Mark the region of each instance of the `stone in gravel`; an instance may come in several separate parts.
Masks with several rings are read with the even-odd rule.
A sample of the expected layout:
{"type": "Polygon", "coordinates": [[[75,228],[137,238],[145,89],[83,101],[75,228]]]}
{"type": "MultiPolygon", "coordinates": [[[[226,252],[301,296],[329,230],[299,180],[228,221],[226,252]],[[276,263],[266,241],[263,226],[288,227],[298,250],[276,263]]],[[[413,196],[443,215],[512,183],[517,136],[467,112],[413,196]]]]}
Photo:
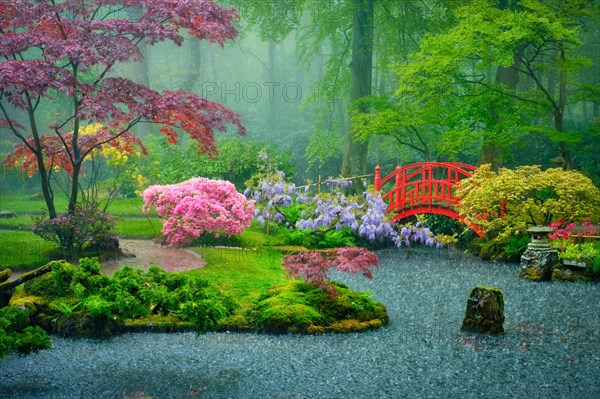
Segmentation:
{"type": "Polygon", "coordinates": [[[9,218],[13,218],[17,216],[15,212],[14,211],[4,210],[2,211],[0,211],[0,218],[4,218],[8,219],[9,218]]]}
{"type": "Polygon", "coordinates": [[[495,287],[476,286],[472,289],[468,298],[466,311],[461,330],[471,332],[498,334],[504,332],[503,324],[504,322],[504,307],[503,294],[501,290],[495,287]]]}

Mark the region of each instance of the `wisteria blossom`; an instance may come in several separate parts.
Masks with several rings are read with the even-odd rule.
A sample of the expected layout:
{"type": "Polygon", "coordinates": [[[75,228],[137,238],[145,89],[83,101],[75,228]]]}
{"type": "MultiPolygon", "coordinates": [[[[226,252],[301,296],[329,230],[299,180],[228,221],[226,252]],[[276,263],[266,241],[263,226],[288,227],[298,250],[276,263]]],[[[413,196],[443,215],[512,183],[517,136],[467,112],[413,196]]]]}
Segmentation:
{"type": "Polygon", "coordinates": [[[344,228],[350,230],[360,238],[370,243],[392,243],[397,247],[421,244],[440,248],[444,245],[436,239],[433,233],[422,223],[402,225],[394,225],[389,214],[386,214],[387,205],[380,196],[368,190],[359,195],[346,195],[346,189],[352,185],[351,180],[341,179],[336,180],[330,179],[325,182],[331,192],[310,195],[310,186],[298,187],[285,181],[283,174],[273,173],[252,188],[248,188],[244,193],[246,197],[255,201],[255,220],[263,226],[268,221],[278,224],[285,224],[289,229],[326,231],[331,229],[340,230],[344,228]],[[301,206],[302,216],[291,225],[283,214],[283,210],[292,206],[301,206]]]}

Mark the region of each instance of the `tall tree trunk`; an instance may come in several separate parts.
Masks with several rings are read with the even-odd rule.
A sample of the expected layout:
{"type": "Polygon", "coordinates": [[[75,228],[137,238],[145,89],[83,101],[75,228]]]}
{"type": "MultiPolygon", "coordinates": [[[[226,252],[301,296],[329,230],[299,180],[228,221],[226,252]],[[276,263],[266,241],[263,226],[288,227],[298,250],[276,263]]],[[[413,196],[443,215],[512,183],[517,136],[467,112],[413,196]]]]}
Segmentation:
{"type": "MultiPolygon", "coordinates": [[[[495,122],[496,126],[499,130],[496,137],[490,137],[490,135],[484,135],[479,157],[479,164],[491,164],[493,170],[497,170],[503,165],[504,159],[504,148],[501,142],[502,138],[504,132],[502,126],[504,122],[501,116],[496,114],[495,108],[492,108],[492,118],[495,122]]],[[[519,66],[520,58],[515,52],[512,67],[506,67],[499,65],[496,71],[495,82],[507,86],[511,92],[515,92],[519,81],[519,73],[517,69],[519,66]]]]}
{"type": "MultiPolygon", "coordinates": [[[[502,117],[496,113],[496,108],[491,108],[492,118],[496,122],[496,127],[501,128],[497,133],[497,137],[490,137],[490,135],[484,135],[479,157],[479,164],[491,164],[493,170],[497,170],[503,165],[504,159],[504,148],[501,142],[504,131],[502,127],[503,123],[502,117]]],[[[498,65],[495,78],[495,83],[504,85],[508,87],[511,92],[516,92],[519,81],[519,75],[520,53],[521,49],[515,49],[515,53],[513,57],[513,64],[509,67],[498,65]]],[[[506,0],[500,0],[498,4],[499,9],[506,9],[514,6],[513,2],[506,0]]]]}
{"type": "Polygon", "coordinates": [[[28,102],[28,115],[30,123],[32,135],[34,140],[34,155],[35,153],[38,168],[38,172],[40,176],[41,182],[42,193],[48,209],[49,218],[53,219],[57,217],[56,208],[55,208],[53,191],[50,182],[50,176],[51,170],[46,170],[45,161],[36,120],[33,112],[31,111],[33,108],[30,97],[26,94],[26,98],[28,102]]]}
{"type": "MultiPolygon", "coordinates": [[[[268,99],[269,103],[269,108],[267,130],[267,137],[268,141],[272,142],[277,136],[276,132],[277,128],[277,104],[274,95],[273,98],[272,99],[270,95],[268,99]]],[[[268,73],[269,85],[273,85],[277,83],[276,58],[276,44],[274,40],[269,41],[268,54],[269,63],[268,64],[268,73]]]]}
{"type": "MultiPolygon", "coordinates": [[[[353,13],[352,34],[352,56],[350,64],[350,102],[371,95],[374,22],[374,0],[352,0],[353,13]]],[[[368,142],[361,143],[354,141],[354,132],[350,121],[345,140],[342,170],[342,176],[348,177],[365,174],[368,148],[368,142]]],[[[368,112],[365,106],[357,108],[359,112],[368,112]]]]}
{"type": "Polygon", "coordinates": [[[201,68],[202,60],[200,44],[200,40],[194,36],[191,36],[185,40],[189,40],[190,52],[190,59],[188,67],[187,74],[186,78],[183,84],[183,88],[188,91],[194,92],[194,86],[198,80],[201,74],[201,68]]]}
{"type": "MultiPolygon", "coordinates": [[[[555,109],[554,119],[556,131],[560,133],[564,132],[564,115],[567,99],[567,71],[563,68],[560,69],[559,84],[559,96],[557,106],[555,109]]],[[[573,170],[573,163],[570,151],[568,147],[568,143],[564,141],[559,141],[559,154],[562,160],[562,166],[564,170],[573,170]]],[[[564,63],[565,61],[565,51],[561,44],[560,53],[560,61],[564,63]]]]}
{"type": "MultiPolygon", "coordinates": [[[[71,191],[68,206],[68,215],[74,215],[79,191],[79,175],[81,168],[82,161],[81,158],[81,154],[78,140],[80,125],[80,120],[78,116],[73,119],[73,130],[71,144],[72,157],[71,161],[73,168],[71,179],[71,191]]],[[[79,96],[76,87],[72,96],[73,106],[73,115],[77,115],[79,105],[79,96]]],[[[75,82],[78,82],[78,68],[77,64],[74,64],[73,69],[73,74],[75,82]]]]}

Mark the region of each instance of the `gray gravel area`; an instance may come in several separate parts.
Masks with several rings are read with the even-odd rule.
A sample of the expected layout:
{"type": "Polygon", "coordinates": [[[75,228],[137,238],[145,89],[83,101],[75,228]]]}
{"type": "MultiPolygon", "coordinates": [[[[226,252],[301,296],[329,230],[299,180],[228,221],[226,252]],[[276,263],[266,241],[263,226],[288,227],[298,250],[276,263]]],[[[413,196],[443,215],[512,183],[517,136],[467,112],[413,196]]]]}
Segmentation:
{"type": "Polygon", "coordinates": [[[311,336],[293,335],[265,335],[232,333],[126,334],[107,341],[53,339],[53,349],[24,357],[10,355],[0,363],[0,398],[36,398],[348,398],[600,398],[600,283],[533,283],[517,278],[518,265],[485,262],[453,253],[414,253],[408,259],[405,252],[388,251],[380,253],[381,269],[372,281],[353,276],[335,276],[358,290],[371,290],[375,298],[387,305],[391,320],[390,325],[382,329],[361,334],[311,336]],[[460,328],[470,288],[476,285],[493,285],[503,290],[505,296],[506,334],[494,337],[461,333],[460,328]]]}

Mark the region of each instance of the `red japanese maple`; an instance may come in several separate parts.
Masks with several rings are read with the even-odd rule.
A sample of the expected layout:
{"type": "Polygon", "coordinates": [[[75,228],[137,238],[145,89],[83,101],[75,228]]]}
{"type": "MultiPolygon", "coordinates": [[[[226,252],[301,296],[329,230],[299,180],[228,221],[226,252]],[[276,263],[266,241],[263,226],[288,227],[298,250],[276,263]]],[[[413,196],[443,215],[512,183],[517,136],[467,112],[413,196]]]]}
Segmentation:
{"type": "Polygon", "coordinates": [[[321,287],[334,296],[336,291],[329,281],[329,273],[330,269],[351,274],[361,273],[367,278],[372,279],[371,267],[377,268],[379,265],[377,255],[365,248],[353,247],[344,247],[320,251],[311,251],[287,256],[284,260],[284,267],[292,276],[301,278],[307,283],[321,287]]]}
{"type": "Polygon", "coordinates": [[[180,32],[185,30],[196,37],[221,44],[236,37],[237,32],[232,23],[237,16],[235,10],[222,8],[209,0],[67,0],[58,2],[50,0],[0,0],[0,91],[0,129],[7,129],[20,140],[4,162],[8,167],[18,167],[29,173],[39,172],[43,194],[47,204],[50,218],[56,217],[50,173],[57,166],[71,175],[69,211],[74,211],[78,194],[78,181],[83,161],[93,150],[106,145],[116,146],[127,153],[137,146],[144,150],[142,142],[131,133],[131,128],[139,122],[151,122],[161,125],[160,131],[169,137],[169,143],[177,142],[178,130],[187,133],[196,141],[200,152],[215,154],[214,131],[226,131],[229,124],[235,126],[239,134],[246,135],[238,115],[227,108],[185,91],[156,91],[127,79],[113,76],[111,69],[118,62],[141,61],[143,57],[138,45],[142,41],[149,45],[162,41],[170,41],[179,46],[184,40],[180,32]],[[72,109],[50,126],[40,126],[40,103],[59,97],[69,99],[72,109]],[[104,127],[93,135],[80,135],[80,127],[98,122],[104,127]],[[26,111],[27,119],[17,121],[11,111],[12,107],[26,111]]]}

